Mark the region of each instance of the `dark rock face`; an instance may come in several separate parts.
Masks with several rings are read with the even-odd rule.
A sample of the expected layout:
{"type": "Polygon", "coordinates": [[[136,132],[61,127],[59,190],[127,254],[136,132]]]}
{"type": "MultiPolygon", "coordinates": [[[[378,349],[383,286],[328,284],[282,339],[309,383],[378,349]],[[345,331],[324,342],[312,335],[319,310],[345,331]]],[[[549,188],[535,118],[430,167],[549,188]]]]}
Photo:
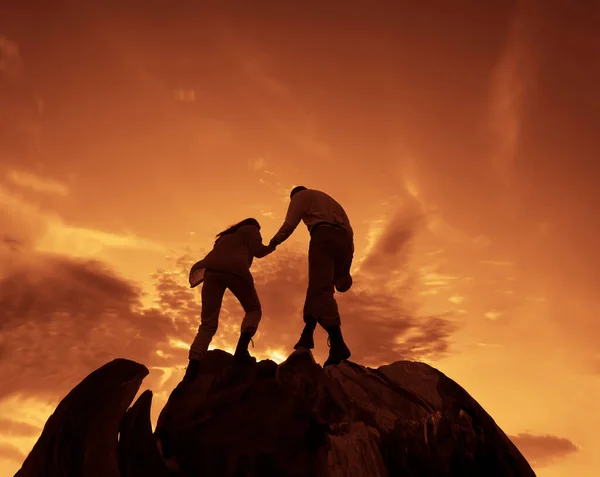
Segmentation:
{"type": "Polygon", "coordinates": [[[310,352],[299,350],[277,367],[263,363],[235,364],[229,354],[213,350],[194,382],[180,387],[171,397],[160,417],[157,432],[170,456],[179,463],[182,475],[223,476],[248,476],[252,475],[356,477],[363,476],[535,476],[529,464],[488,414],[457,384],[435,369],[422,363],[399,362],[373,370],[348,362],[324,369],[315,363],[310,352]],[[273,371],[261,374],[261,368],[273,371]]]}
{"type": "Polygon", "coordinates": [[[310,352],[300,349],[280,365],[268,360],[237,362],[226,352],[215,350],[207,354],[193,382],[183,382],[174,390],[160,416],[155,434],[151,433],[150,418],[151,392],[145,391],[129,411],[125,412],[147,371],[143,366],[124,360],[115,360],[89,376],[62,401],[18,475],[84,475],[165,477],[169,475],[212,477],[272,476],[279,477],[508,476],[535,476],[529,464],[489,415],[459,385],[428,365],[402,361],[373,370],[348,362],[324,369],[314,361],[310,352]],[[54,445],[64,424],[74,430],[70,433],[81,445],[63,439],[58,454],[54,445]],[[106,396],[110,395],[109,385],[114,386],[112,401],[101,399],[96,407],[91,407],[94,385],[106,396]],[[98,463],[102,455],[107,463],[100,470],[82,463],[98,463]],[[74,427],[71,423],[83,421],[93,423],[74,427]],[[97,432],[107,436],[102,439],[91,439],[97,432]],[[135,369],[142,373],[134,380],[135,369]],[[121,433],[117,447],[117,431],[121,433]]]}
{"type": "Polygon", "coordinates": [[[168,476],[167,468],[158,448],[156,439],[153,433],[150,419],[151,413],[152,391],[146,390],[126,413],[121,423],[118,450],[120,477],[164,477],[168,476]]]}
{"type": "Polygon", "coordinates": [[[54,476],[119,477],[118,456],[118,437],[121,421],[148,372],[145,366],[128,360],[117,359],[92,372],[63,399],[48,420],[39,439],[15,477],[49,477],[54,476]]]}

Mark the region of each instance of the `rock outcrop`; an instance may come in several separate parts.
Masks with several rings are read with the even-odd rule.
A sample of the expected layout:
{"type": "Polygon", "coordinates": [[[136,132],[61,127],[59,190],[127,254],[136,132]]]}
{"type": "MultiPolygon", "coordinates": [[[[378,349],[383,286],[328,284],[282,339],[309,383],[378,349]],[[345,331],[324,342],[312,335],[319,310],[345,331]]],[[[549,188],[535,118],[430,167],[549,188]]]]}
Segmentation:
{"type": "Polygon", "coordinates": [[[87,477],[120,477],[118,461],[118,436],[123,418],[142,382],[149,372],[145,366],[128,360],[116,359],[90,374],[61,401],[46,423],[40,437],[15,477],[63,476],[67,475],[87,477]]]}
{"type": "Polygon", "coordinates": [[[280,365],[268,360],[237,362],[227,352],[215,350],[208,353],[194,381],[183,382],[174,390],[160,416],[155,433],[151,433],[150,418],[151,393],[147,391],[125,412],[147,371],[143,366],[127,360],[115,360],[91,374],[63,400],[49,420],[39,440],[17,475],[21,477],[65,475],[138,477],[195,476],[351,477],[434,476],[535,476],[533,471],[523,456],[491,418],[464,389],[440,372],[425,364],[403,361],[373,369],[348,362],[324,369],[314,362],[310,351],[298,350],[280,365]]]}

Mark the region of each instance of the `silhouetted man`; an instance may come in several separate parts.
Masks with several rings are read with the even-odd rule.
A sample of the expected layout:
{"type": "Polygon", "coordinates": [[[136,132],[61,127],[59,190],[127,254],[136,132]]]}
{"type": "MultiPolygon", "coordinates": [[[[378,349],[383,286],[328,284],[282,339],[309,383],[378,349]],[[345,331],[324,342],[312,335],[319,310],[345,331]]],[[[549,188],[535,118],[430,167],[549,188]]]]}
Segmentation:
{"type": "Polygon", "coordinates": [[[318,322],[329,334],[330,350],[325,366],[338,364],[352,355],[344,341],[340,327],[341,323],[337,305],[334,295],[334,288],[341,292],[347,291],[352,286],[352,278],[350,272],[354,252],[353,231],[348,218],[342,206],[331,197],[320,191],[298,186],[291,191],[290,202],[285,221],[277,233],[270,241],[269,246],[277,246],[287,239],[297,227],[301,220],[305,223],[311,236],[309,250],[309,271],[308,286],[303,314],[305,325],[300,338],[294,348],[314,348],[313,332],[318,322]]]}

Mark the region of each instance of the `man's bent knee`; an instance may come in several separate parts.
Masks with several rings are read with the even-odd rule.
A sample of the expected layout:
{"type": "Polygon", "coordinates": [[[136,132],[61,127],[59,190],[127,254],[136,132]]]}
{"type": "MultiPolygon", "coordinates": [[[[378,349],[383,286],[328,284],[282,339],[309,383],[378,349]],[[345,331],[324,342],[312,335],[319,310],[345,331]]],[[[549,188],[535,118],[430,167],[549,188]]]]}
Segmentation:
{"type": "Polygon", "coordinates": [[[337,326],[341,326],[341,320],[339,314],[335,315],[332,315],[320,317],[317,322],[326,330],[328,330],[337,326]]]}
{"type": "Polygon", "coordinates": [[[304,312],[303,319],[305,324],[306,324],[310,326],[316,326],[317,322],[316,318],[311,314],[309,313],[304,312]]]}
{"type": "Polygon", "coordinates": [[[316,317],[331,316],[339,315],[337,303],[333,295],[334,294],[323,296],[316,296],[318,297],[307,296],[303,311],[304,316],[312,316],[316,317]]]}

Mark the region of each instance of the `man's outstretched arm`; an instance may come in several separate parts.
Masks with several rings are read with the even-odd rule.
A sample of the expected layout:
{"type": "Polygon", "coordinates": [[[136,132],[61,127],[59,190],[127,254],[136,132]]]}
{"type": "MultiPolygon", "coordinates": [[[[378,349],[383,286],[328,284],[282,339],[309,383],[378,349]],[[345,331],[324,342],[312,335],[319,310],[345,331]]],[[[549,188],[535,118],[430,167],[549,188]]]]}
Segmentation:
{"type": "Polygon", "coordinates": [[[299,193],[292,197],[288,209],[283,225],[271,240],[269,245],[276,246],[280,244],[288,238],[294,231],[299,224],[307,209],[307,202],[305,194],[299,193]]]}

